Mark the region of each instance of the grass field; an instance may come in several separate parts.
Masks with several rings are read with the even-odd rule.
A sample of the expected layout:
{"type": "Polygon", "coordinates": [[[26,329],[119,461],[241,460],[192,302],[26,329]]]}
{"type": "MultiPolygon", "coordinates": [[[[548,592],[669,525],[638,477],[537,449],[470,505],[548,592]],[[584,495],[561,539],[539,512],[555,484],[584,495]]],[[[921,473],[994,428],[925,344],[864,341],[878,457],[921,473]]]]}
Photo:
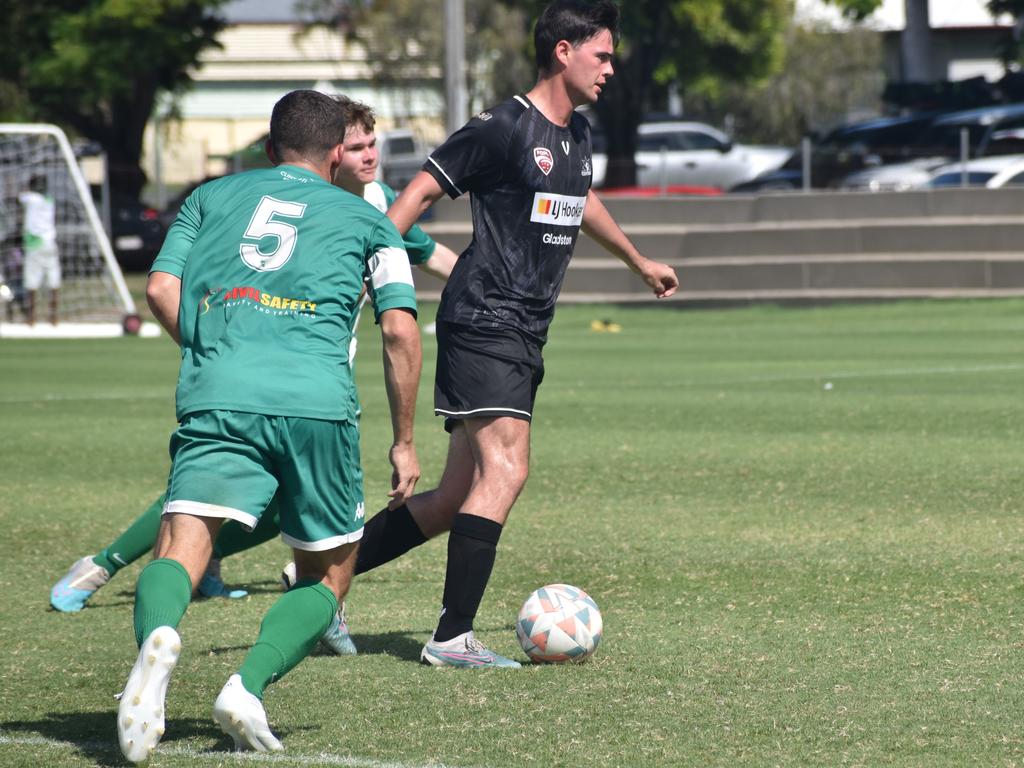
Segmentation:
{"type": "MultiPolygon", "coordinates": [[[[415,661],[436,620],[444,571],[444,541],[435,541],[356,581],[348,603],[359,657],[314,656],[268,690],[266,709],[288,752],[255,764],[374,766],[1024,766],[1024,531],[1021,447],[1024,436],[1024,301],[895,304],[795,310],[764,308],[723,311],[563,307],[554,325],[534,431],[532,477],[512,516],[476,629],[497,651],[521,657],[511,628],[520,603],[537,585],[562,580],[589,590],[604,611],[606,635],[598,654],[586,665],[481,673],[423,668],[415,661]],[[590,320],[610,316],[624,326],[620,334],[592,333],[590,320]]],[[[0,766],[118,765],[113,701],[134,659],[130,601],[139,564],[121,574],[78,616],[47,611],[47,590],[74,559],[101,548],[158,494],[166,473],[177,352],[164,340],[0,341],[0,478],[0,564],[0,766]]],[[[226,580],[251,590],[246,600],[195,602],[181,626],[185,650],[169,691],[167,734],[153,765],[240,765],[210,718],[213,699],[254,638],[260,617],[278,594],[277,575],[287,551],[274,542],[224,562],[226,580]]],[[[378,364],[379,345],[368,323],[362,333],[359,367],[369,510],[386,500],[388,423],[378,364]]],[[[420,401],[419,448],[426,488],[439,477],[446,443],[425,386],[420,401]]],[[[433,341],[427,337],[425,381],[432,379],[433,341]]]]}

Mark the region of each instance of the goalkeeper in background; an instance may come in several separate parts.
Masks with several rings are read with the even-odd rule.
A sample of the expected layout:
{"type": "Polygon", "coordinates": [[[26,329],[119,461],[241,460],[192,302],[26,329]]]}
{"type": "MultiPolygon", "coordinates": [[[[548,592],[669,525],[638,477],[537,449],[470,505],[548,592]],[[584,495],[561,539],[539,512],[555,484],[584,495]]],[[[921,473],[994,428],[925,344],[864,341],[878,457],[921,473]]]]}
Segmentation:
{"type": "Polygon", "coordinates": [[[35,309],[38,290],[45,285],[50,291],[49,312],[50,322],[56,326],[58,319],[59,290],[61,285],[61,271],[56,232],[56,207],[53,197],[46,193],[46,180],[41,174],[31,177],[27,190],[20,193],[18,199],[23,208],[22,228],[24,252],[24,288],[26,292],[26,319],[29,326],[35,325],[35,309]]]}

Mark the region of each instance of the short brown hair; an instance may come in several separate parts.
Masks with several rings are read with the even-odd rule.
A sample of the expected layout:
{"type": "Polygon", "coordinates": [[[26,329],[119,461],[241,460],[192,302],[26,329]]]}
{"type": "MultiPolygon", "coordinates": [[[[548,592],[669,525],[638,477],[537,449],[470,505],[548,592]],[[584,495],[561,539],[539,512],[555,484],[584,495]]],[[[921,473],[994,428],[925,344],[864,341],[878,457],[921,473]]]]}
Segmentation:
{"type": "Polygon", "coordinates": [[[367,133],[373,132],[376,120],[374,110],[369,105],[352,99],[344,95],[335,95],[335,99],[342,107],[347,128],[359,126],[367,133]]]}
{"type": "Polygon", "coordinates": [[[270,142],[272,150],[278,162],[284,161],[286,154],[303,156],[312,159],[319,159],[336,146],[344,143],[346,125],[344,109],[331,97],[313,90],[295,90],[282,97],[274,106],[270,123],[270,142]]]}

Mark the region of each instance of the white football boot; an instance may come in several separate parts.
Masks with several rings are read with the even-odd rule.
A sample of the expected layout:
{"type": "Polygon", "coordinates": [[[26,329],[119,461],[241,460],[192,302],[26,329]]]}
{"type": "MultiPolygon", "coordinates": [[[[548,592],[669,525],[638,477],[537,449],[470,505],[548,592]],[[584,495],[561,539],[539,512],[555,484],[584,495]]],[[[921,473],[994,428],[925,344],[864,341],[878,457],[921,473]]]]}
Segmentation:
{"type": "Polygon", "coordinates": [[[217,697],[213,710],[214,719],[225,733],[231,736],[238,751],[253,750],[262,752],[271,751],[282,751],[285,747],[271,732],[262,703],[258,698],[245,689],[238,674],[234,674],[229,679],[217,697]]]}
{"type": "Polygon", "coordinates": [[[164,733],[165,701],[168,684],[181,652],[180,638],[175,628],[163,626],[154,630],[144,641],[121,696],[117,719],[117,729],[120,747],[124,756],[131,762],[136,763],[149,759],[164,733]]]}

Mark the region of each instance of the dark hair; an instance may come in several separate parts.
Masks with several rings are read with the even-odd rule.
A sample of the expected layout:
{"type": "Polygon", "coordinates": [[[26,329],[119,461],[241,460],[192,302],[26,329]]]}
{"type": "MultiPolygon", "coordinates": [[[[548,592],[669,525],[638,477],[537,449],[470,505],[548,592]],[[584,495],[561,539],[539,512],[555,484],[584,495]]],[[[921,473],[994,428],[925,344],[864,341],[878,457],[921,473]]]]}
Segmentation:
{"type": "Polygon", "coordinates": [[[344,117],[347,128],[358,126],[368,133],[373,132],[376,120],[374,110],[369,105],[352,99],[344,95],[336,95],[334,98],[342,107],[344,111],[344,117]]]}
{"type": "Polygon", "coordinates": [[[287,155],[297,155],[312,160],[319,160],[334,147],[344,142],[345,130],[345,115],[342,106],[332,97],[313,90],[295,90],[282,97],[274,106],[270,123],[270,145],[277,161],[282,163],[287,155]]]}
{"type": "Polygon", "coordinates": [[[559,41],[565,40],[575,47],[591,39],[606,29],[612,34],[613,40],[617,45],[618,38],[619,8],[610,0],[597,0],[591,3],[584,0],[556,0],[546,7],[537,21],[534,31],[535,55],[538,69],[544,72],[550,69],[555,47],[559,41]]]}

